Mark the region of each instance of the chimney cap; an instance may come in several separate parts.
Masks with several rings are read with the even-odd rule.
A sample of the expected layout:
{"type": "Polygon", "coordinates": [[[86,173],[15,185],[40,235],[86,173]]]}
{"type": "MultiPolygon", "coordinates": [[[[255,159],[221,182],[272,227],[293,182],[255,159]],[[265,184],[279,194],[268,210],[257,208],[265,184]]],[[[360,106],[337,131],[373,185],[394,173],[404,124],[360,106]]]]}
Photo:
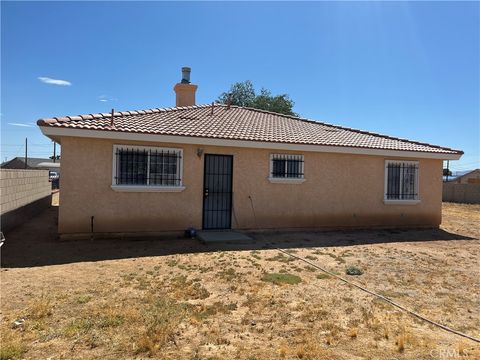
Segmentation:
{"type": "Polygon", "coordinates": [[[182,78],[181,83],[190,84],[190,78],[191,68],[189,67],[182,67],[182,78]]]}

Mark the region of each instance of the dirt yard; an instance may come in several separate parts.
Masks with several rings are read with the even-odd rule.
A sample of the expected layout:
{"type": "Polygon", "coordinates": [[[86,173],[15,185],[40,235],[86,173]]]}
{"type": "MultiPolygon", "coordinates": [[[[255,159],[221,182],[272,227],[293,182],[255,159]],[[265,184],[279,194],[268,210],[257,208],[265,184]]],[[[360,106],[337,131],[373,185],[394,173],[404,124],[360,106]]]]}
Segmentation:
{"type": "Polygon", "coordinates": [[[475,337],[480,337],[480,205],[443,204],[444,223],[440,229],[281,233],[255,234],[256,243],[237,245],[203,245],[188,239],[153,240],[109,240],[58,242],[55,237],[56,206],[7,235],[7,243],[2,249],[1,294],[1,358],[52,359],[142,359],[150,357],[165,359],[474,359],[480,359],[479,344],[427,324],[402,312],[381,300],[348,285],[272,248],[279,247],[354,281],[436,321],[475,337]],[[364,273],[358,276],[345,275],[346,268],[353,266],[364,273]]]}

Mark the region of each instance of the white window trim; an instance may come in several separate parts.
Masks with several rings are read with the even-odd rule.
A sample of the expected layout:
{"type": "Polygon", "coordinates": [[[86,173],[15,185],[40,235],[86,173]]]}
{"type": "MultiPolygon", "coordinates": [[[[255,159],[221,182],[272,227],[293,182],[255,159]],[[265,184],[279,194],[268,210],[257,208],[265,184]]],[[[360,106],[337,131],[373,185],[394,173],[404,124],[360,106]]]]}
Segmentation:
{"type": "Polygon", "coordinates": [[[418,200],[394,200],[390,199],[388,200],[384,200],[384,203],[387,205],[415,205],[421,202],[418,198],[418,200]]]}
{"type": "Polygon", "coordinates": [[[420,196],[419,180],[420,174],[420,167],[418,161],[402,160],[386,160],[384,170],[384,204],[389,205],[415,205],[421,203],[420,196]],[[417,194],[418,199],[387,199],[388,183],[388,164],[397,164],[399,163],[417,165],[417,168],[415,180],[415,187],[417,194]]]}
{"type": "MultiPolygon", "coordinates": [[[[112,190],[122,192],[180,192],[186,189],[183,185],[183,148],[173,148],[149,146],[144,146],[120,144],[115,145],[113,145],[112,162],[112,182],[111,186],[112,190]],[[163,186],[159,185],[119,185],[115,184],[115,179],[117,172],[117,162],[116,153],[118,149],[150,150],[175,151],[179,152],[180,156],[179,173],[180,181],[180,185],[176,186],[167,185],[163,186]]],[[[147,160],[147,173],[149,173],[150,162],[147,160]]]]}
{"type": "Polygon", "coordinates": [[[304,173],[304,163],[305,159],[303,154],[293,154],[285,153],[287,154],[279,153],[271,153],[270,155],[269,166],[269,174],[268,179],[271,183],[288,184],[300,184],[306,181],[304,173]],[[298,178],[278,177],[274,177],[272,176],[273,170],[273,161],[275,156],[277,156],[278,155],[286,155],[301,156],[302,161],[301,164],[301,168],[300,170],[303,175],[301,175],[303,176],[298,178]]]}
{"type": "Polygon", "coordinates": [[[280,178],[268,177],[268,179],[271,183],[288,184],[300,184],[306,181],[306,179],[304,178],[280,178]]]}
{"type": "Polygon", "coordinates": [[[185,190],[185,186],[161,186],[139,185],[111,185],[112,190],[119,192],[181,192],[185,190]]]}

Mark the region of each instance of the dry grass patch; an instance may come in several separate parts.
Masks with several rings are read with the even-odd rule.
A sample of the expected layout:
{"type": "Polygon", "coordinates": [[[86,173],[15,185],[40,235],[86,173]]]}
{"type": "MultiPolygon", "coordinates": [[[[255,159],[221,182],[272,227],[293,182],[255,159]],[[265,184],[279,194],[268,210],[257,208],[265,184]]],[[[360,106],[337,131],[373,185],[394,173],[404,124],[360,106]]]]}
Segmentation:
{"type": "MultiPolygon", "coordinates": [[[[426,359],[438,357],[442,350],[466,359],[480,358],[480,350],[478,346],[406,315],[390,305],[276,250],[231,250],[183,254],[168,248],[167,255],[132,257],[126,250],[124,259],[77,262],[46,266],[2,269],[2,305],[0,328],[2,336],[1,358],[34,359],[58,358],[75,359],[118,358],[206,359],[273,360],[280,359],[426,359]],[[25,325],[12,328],[12,322],[25,318],[25,325]]],[[[443,231],[434,230],[285,233],[264,234],[267,242],[288,241],[288,246],[299,246],[291,251],[343,277],[346,265],[354,265],[366,271],[354,280],[376,292],[395,298],[404,305],[432,319],[475,336],[479,336],[480,308],[472,291],[478,284],[480,273],[478,269],[480,241],[448,235],[453,231],[474,237],[478,232],[478,211],[471,207],[446,205],[443,231]]],[[[119,242],[116,246],[134,250],[137,246],[156,247],[156,242],[119,242]]],[[[58,243],[58,247],[79,245],[58,243]]]]}
{"type": "Polygon", "coordinates": [[[191,313],[191,309],[188,305],[178,303],[167,298],[162,297],[154,300],[144,311],[142,315],[142,322],[145,324],[140,332],[134,335],[134,347],[137,353],[145,352],[152,355],[160,351],[168,342],[173,340],[174,336],[179,324],[191,313]]]}
{"type": "Polygon", "coordinates": [[[266,273],[262,278],[263,281],[273,283],[277,285],[287,284],[290,285],[298,284],[302,281],[300,277],[292,274],[284,273],[266,273]]]}

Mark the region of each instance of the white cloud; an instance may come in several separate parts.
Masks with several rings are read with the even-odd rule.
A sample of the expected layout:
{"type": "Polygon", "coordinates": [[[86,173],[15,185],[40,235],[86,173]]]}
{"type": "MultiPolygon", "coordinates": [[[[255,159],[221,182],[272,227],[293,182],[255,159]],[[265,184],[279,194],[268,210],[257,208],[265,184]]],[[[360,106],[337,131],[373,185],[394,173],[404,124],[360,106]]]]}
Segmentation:
{"type": "Polygon", "coordinates": [[[100,95],[98,98],[99,101],[102,102],[116,101],[119,99],[112,97],[111,97],[107,95],[100,95]]]}
{"type": "Polygon", "coordinates": [[[8,123],[9,125],[23,127],[32,127],[34,126],[30,124],[20,123],[8,123]]]}
{"type": "Polygon", "coordinates": [[[48,84],[64,86],[71,86],[72,84],[72,83],[66,80],[54,79],[47,77],[38,77],[38,81],[39,80],[44,83],[48,84]]]}

